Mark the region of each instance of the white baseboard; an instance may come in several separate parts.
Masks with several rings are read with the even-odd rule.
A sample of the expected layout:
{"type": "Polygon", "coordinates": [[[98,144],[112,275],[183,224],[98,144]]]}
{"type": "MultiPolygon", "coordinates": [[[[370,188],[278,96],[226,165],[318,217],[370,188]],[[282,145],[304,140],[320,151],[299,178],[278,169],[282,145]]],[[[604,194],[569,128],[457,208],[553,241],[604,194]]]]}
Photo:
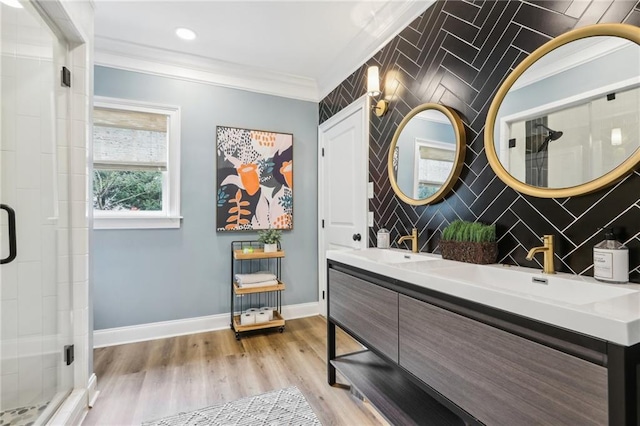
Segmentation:
{"type": "Polygon", "coordinates": [[[301,318],[318,315],[319,313],[319,302],[311,302],[309,303],[300,304],[284,306],[282,308],[282,314],[285,319],[292,319],[301,318]]]}
{"type": "MultiPolygon", "coordinates": [[[[230,328],[230,313],[221,314],[192,318],[144,324],[132,326],[114,328],[94,331],[94,348],[98,348],[117,345],[197,333],[230,328]]],[[[282,314],[285,319],[302,318],[319,314],[319,302],[311,302],[302,304],[282,306],[282,314]]]]}
{"type": "Polygon", "coordinates": [[[93,407],[100,393],[97,388],[97,376],[93,372],[89,380],[88,387],[88,407],[91,408],[93,407]]]}
{"type": "Polygon", "coordinates": [[[52,417],[47,424],[49,426],[72,426],[81,425],[82,422],[88,411],[87,402],[87,397],[88,393],[87,389],[75,389],[65,400],[52,417]]]}
{"type": "MultiPolygon", "coordinates": [[[[88,382],[86,389],[74,389],[64,400],[47,423],[48,426],[71,426],[69,425],[77,426],[81,425],[88,412],[89,408],[92,407],[99,393],[97,390],[97,378],[95,374],[92,374],[88,382]]],[[[57,403],[52,405],[57,405],[57,403]]]]}

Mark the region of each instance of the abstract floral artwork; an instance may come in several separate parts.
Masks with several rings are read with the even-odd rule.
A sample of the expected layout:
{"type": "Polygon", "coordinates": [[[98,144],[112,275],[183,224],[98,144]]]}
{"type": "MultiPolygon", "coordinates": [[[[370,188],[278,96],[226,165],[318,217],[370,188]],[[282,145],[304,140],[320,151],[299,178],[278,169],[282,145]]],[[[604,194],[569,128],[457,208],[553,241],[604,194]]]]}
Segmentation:
{"type": "Polygon", "coordinates": [[[284,229],[293,229],[293,135],[290,134],[217,126],[216,132],[217,144],[217,218],[216,225],[217,231],[234,231],[267,229],[271,228],[284,229]]]}

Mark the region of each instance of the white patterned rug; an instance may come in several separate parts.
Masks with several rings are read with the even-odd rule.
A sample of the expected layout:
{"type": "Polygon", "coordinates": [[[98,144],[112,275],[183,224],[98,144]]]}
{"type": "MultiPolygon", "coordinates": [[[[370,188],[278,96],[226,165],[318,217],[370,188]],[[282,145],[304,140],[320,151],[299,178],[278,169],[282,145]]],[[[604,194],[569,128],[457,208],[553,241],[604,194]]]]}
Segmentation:
{"type": "Polygon", "coordinates": [[[227,426],[292,425],[322,425],[319,421],[301,392],[294,386],[259,395],[197,410],[143,423],[143,426],[227,426]]]}

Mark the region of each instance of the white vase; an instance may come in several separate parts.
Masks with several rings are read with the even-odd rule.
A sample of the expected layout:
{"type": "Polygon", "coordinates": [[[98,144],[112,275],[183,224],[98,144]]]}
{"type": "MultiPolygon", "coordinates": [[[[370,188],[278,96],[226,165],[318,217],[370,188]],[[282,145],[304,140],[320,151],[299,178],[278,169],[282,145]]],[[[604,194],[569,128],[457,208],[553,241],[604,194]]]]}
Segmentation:
{"type": "Polygon", "coordinates": [[[265,242],[264,247],[264,252],[267,253],[272,252],[276,252],[277,250],[277,243],[271,244],[266,244],[265,242]]]}

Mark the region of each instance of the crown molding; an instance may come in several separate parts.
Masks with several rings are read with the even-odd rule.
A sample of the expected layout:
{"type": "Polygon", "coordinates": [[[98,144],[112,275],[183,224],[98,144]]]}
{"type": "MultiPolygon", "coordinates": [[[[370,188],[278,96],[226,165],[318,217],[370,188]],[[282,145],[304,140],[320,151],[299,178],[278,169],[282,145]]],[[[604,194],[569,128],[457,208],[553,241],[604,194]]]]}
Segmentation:
{"type": "Polygon", "coordinates": [[[176,78],[271,95],[316,102],[318,101],[318,93],[316,84],[313,79],[275,72],[168,50],[141,45],[103,37],[95,36],[95,65],[99,65],[160,76],[176,78]]]}
{"type": "Polygon", "coordinates": [[[385,17],[383,23],[375,23],[375,16],[367,26],[363,28],[359,36],[352,40],[347,47],[339,52],[318,81],[319,102],[325,97],[361,66],[365,63],[434,3],[437,0],[412,0],[408,1],[389,1],[377,14],[385,17]]]}

